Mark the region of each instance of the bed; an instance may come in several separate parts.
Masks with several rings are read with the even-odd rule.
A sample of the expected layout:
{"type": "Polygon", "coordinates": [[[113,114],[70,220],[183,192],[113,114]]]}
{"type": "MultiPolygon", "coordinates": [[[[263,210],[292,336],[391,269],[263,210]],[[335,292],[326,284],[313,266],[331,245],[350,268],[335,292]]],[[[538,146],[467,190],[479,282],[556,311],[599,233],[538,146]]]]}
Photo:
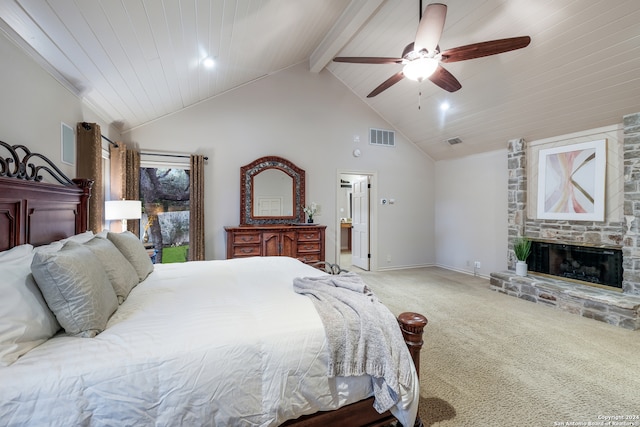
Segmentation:
{"type": "MultiPolygon", "coordinates": [[[[101,425],[322,426],[383,426],[399,419],[404,425],[422,425],[416,414],[419,398],[417,371],[425,318],[418,313],[403,313],[397,318],[406,346],[396,351],[408,353],[413,361],[410,383],[403,386],[396,405],[382,415],[373,409],[373,385],[369,376],[327,377],[328,352],[324,326],[309,297],[293,292],[292,282],[298,277],[324,277],[327,273],[289,257],[256,257],[243,259],[207,261],[152,266],[122,297],[117,289],[117,304],[102,330],[89,334],[90,338],[75,336],[87,333],[76,331],[52,308],[63,327],[56,326],[49,312],[47,321],[40,319],[38,328],[47,327],[54,336],[32,339],[0,367],[0,417],[5,425],[76,425],[97,426],[101,425]]],[[[40,183],[40,171],[31,166],[34,156],[27,148],[12,146],[10,157],[0,159],[0,265],[4,278],[3,287],[13,282],[8,280],[25,258],[34,262],[31,276],[40,287],[43,275],[33,259],[47,259],[49,251],[84,250],[99,239],[110,241],[111,235],[95,235],[86,229],[91,181],[62,179],[61,184],[40,183]],[[26,153],[25,160],[15,153],[20,149],[26,153]]],[[[32,281],[27,297],[39,300],[39,310],[46,310],[49,294],[45,287],[38,296],[32,281]]],[[[13,326],[6,318],[0,318],[0,338],[13,326]]],[[[83,269],[90,265],[89,259],[83,259],[83,269]]]]}

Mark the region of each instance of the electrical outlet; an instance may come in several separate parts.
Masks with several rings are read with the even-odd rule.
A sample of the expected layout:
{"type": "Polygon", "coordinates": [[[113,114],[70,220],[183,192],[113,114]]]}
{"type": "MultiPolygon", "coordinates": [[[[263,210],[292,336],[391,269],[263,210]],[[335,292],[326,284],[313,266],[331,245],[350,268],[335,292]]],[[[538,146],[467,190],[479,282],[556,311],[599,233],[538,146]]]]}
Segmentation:
{"type": "Polygon", "coordinates": [[[480,269],[481,267],[481,262],[479,261],[475,261],[474,264],[474,268],[480,269]]]}
{"type": "Polygon", "coordinates": [[[316,204],[315,206],[316,210],[315,215],[321,215],[322,211],[321,206],[320,204],[316,204]]]}
{"type": "Polygon", "coordinates": [[[392,258],[391,259],[391,254],[387,254],[387,256],[386,260],[388,263],[391,262],[392,258]]]}

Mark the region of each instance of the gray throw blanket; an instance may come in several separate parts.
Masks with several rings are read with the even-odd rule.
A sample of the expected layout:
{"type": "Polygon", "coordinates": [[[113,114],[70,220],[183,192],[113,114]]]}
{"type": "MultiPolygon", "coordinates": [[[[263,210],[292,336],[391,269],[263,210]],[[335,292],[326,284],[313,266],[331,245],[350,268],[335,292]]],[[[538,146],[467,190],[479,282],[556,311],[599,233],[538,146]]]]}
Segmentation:
{"type": "Polygon", "coordinates": [[[331,356],[328,369],[329,376],[359,376],[367,374],[372,377],[375,398],[374,407],[380,414],[389,409],[399,401],[400,385],[407,387],[411,385],[412,361],[394,315],[377,298],[357,274],[353,273],[315,277],[295,278],[293,284],[295,292],[310,296],[324,325],[331,356]]]}

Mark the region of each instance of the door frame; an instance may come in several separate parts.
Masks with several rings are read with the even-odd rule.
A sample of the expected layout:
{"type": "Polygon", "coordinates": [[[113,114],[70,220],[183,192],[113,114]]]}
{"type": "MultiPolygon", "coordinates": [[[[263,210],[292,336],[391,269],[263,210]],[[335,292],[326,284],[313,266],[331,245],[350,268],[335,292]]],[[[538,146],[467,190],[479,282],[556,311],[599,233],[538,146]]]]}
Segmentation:
{"type": "Polygon", "coordinates": [[[369,195],[370,199],[369,208],[369,252],[371,253],[370,264],[370,271],[377,271],[378,267],[378,256],[377,251],[378,231],[377,198],[378,176],[377,171],[365,170],[343,169],[338,169],[336,177],[335,204],[335,212],[334,225],[336,229],[335,242],[335,263],[340,263],[341,243],[341,237],[339,204],[341,177],[343,174],[352,175],[366,175],[370,177],[370,184],[371,186],[369,195]]]}

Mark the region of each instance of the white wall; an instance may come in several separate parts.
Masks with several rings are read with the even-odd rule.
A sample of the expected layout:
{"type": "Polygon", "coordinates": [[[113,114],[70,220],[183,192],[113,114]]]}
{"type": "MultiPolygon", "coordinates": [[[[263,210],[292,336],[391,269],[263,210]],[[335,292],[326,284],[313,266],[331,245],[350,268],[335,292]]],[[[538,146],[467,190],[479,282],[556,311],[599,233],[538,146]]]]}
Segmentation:
{"type": "MultiPolygon", "coordinates": [[[[77,122],[85,121],[99,124],[104,135],[112,139],[117,139],[119,135],[85,105],[78,97],[64,87],[12,42],[0,30],[0,57],[2,61],[0,68],[0,140],[11,145],[22,144],[34,151],[48,157],[70,177],[75,177],[75,167],[61,164],[61,122],[65,123],[75,130],[77,122]]],[[[1,151],[3,156],[8,153],[1,151]]]]}
{"type": "Polygon", "coordinates": [[[396,134],[397,148],[371,146],[367,143],[369,127],[391,129],[388,124],[326,70],[318,74],[310,73],[306,63],[287,69],[126,133],[122,137],[144,149],[203,153],[210,158],[205,170],[206,188],[206,259],[221,259],[226,256],[224,226],[239,224],[239,168],[259,157],[269,155],[283,156],[306,171],[307,203],[315,202],[321,205],[321,213],[313,219],[327,225],[326,260],[336,261],[336,240],[339,217],[336,204],[338,187],[337,176],[339,170],[373,172],[377,174],[378,187],[372,193],[396,198],[396,204],[382,208],[375,204],[373,221],[377,226],[377,238],[372,249],[373,265],[388,268],[431,264],[435,262],[434,237],[434,162],[400,135],[396,134]],[[363,154],[355,158],[351,152],[358,147],[363,154]],[[360,137],[360,142],[353,142],[356,135],[360,137]],[[386,262],[388,253],[393,261],[386,262]]]}
{"type": "Polygon", "coordinates": [[[487,277],[491,272],[507,270],[507,188],[508,182],[507,153],[506,149],[455,159],[436,162],[436,194],[435,199],[436,213],[435,224],[436,234],[435,238],[437,265],[459,271],[474,273],[474,261],[480,261],[482,267],[475,273],[487,277]]]}

